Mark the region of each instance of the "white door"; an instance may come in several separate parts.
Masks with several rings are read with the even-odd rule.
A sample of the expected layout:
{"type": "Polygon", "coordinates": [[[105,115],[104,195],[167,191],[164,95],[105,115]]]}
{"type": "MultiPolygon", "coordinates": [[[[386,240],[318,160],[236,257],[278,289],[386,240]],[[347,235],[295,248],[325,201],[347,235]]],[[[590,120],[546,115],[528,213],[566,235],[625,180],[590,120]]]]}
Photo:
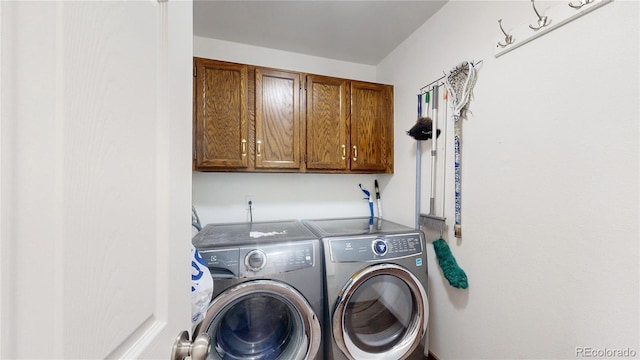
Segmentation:
{"type": "Polygon", "coordinates": [[[191,113],[192,8],[191,2],[140,0],[136,1],[0,2],[0,278],[0,358],[77,359],[133,358],[168,358],[177,332],[190,327],[190,289],[191,113]]]}

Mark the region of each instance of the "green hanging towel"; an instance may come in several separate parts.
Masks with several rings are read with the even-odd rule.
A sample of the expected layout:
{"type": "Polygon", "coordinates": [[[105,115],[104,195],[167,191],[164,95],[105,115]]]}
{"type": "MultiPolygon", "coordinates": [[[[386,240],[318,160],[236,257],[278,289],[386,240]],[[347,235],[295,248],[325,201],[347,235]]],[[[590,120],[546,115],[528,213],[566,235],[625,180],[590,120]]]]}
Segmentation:
{"type": "Polygon", "coordinates": [[[458,265],[448,245],[444,239],[441,238],[434,241],[433,244],[437,259],[445,277],[448,281],[450,285],[456,288],[464,289],[468,288],[468,280],[465,272],[458,265]]]}

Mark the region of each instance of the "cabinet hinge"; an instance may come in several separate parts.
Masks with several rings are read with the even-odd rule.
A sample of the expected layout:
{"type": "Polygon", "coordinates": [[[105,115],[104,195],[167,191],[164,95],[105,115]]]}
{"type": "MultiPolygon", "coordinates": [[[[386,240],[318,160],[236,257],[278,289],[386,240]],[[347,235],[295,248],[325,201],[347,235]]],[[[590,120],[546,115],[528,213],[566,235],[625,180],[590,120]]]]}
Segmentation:
{"type": "Polygon", "coordinates": [[[196,149],[193,149],[193,160],[197,160],[197,156],[196,153],[197,155],[196,149]]]}
{"type": "Polygon", "coordinates": [[[196,77],[197,77],[197,69],[194,65],[193,72],[193,76],[196,77]]]}

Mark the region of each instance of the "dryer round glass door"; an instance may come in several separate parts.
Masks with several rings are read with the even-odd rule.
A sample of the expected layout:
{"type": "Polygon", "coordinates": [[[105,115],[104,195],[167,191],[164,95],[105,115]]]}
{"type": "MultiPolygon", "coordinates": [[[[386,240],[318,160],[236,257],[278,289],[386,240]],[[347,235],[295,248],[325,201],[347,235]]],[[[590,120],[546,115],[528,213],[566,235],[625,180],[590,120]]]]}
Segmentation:
{"type": "Polygon", "coordinates": [[[344,288],[334,310],[332,322],[333,326],[334,341],[343,353],[351,359],[404,359],[414,351],[424,336],[428,319],[428,304],[425,290],[416,277],[403,267],[392,264],[380,264],[366,268],[354,275],[344,288]]]}
{"type": "Polygon", "coordinates": [[[261,360],[284,359],[298,360],[313,359],[319,351],[321,340],[321,331],[318,317],[304,297],[296,290],[287,284],[268,280],[256,280],[242,283],[226,290],[212,301],[198,333],[207,332],[213,341],[208,359],[225,359],[261,360]]]}

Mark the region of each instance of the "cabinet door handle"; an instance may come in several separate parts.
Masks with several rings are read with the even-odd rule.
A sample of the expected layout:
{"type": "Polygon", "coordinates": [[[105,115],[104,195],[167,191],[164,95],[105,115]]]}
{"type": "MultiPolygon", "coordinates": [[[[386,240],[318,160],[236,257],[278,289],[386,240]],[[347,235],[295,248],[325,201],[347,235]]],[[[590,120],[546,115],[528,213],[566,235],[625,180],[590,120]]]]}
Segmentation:
{"type": "Polygon", "coordinates": [[[358,153],[357,148],[358,147],[354,145],[353,147],[354,153],[353,161],[357,161],[358,153]]]}
{"type": "Polygon", "coordinates": [[[246,139],[242,139],[241,142],[241,150],[242,154],[240,155],[245,156],[246,156],[246,141],[247,143],[246,139]]]}
{"type": "Polygon", "coordinates": [[[258,139],[257,144],[256,156],[261,156],[261,143],[263,143],[259,140],[258,139]]]}
{"type": "Polygon", "coordinates": [[[345,160],[346,158],[346,147],[344,144],[341,146],[342,152],[342,160],[345,160]]]}

